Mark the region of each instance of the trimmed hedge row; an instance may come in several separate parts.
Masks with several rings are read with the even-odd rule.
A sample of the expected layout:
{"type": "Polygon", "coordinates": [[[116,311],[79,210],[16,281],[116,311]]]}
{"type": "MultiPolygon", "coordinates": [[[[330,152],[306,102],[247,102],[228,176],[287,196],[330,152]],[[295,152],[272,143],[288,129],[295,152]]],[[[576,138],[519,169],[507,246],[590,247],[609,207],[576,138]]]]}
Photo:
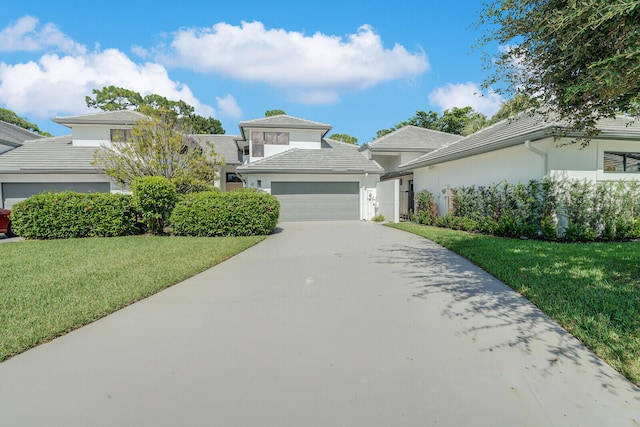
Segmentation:
{"type": "MultiPolygon", "coordinates": [[[[533,180],[526,184],[512,184],[505,182],[485,187],[463,187],[452,190],[452,211],[434,221],[436,226],[484,233],[507,237],[523,237],[547,240],[582,241],[640,239],[640,185],[638,181],[595,182],[584,180],[562,180],[546,178],[541,181],[533,180]]],[[[417,218],[422,219],[418,211],[417,218]]]]}
{"type": "Polygon", "coordinates": [[[11,219],[14,230],[19,235],[26,238],[41,239],[49,239],[91,237],[107,237],[140,234],[137,219],[137,212],[133,205],[132,199],[130,195],[104,193],[79,193],[68,191],[59,193],[43,193],[32,196],[14,205],[12,209],[11,219]]]}
{"type": "Polygon", "coordinates": [[[202,236],[235,236],[266,235],[271,233],[278,221],[280,206],[276,197],[265,193],[252,191],[233,191],[228,193],[210,192],[193,193],[182,196],[179,202],[175,205],[169,221],[173,233],[177,235],[202,236]]]}

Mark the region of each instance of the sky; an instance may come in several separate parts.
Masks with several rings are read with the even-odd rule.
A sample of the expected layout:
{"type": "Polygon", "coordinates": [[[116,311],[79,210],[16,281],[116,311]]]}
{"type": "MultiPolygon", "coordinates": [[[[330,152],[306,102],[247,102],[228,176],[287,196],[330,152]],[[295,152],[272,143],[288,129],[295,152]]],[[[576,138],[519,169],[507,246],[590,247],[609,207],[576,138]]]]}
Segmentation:
{"type": "MultiPolygon", "coordinates": [[[[19,1],[0,0],[0,106],[11,110],[56,136],[70,133],[69,129],[50,121],[55,117],[98,112],[87,107],[84,98],[95,90],[112,84],[145,94],[156,93],[175,100],[181,99],[194,106],[198,114],[219,118],[227,134],[238,134],[238,121],[262,118],[267,110],[282,109],[289,115],[333,125],[332,133],[345,133],[358,138],[359,145],[373,140],[377,130],[389,128],[414,115],[417,110],[438,111],[468,105],[490,117],[505,99],[490,91],[482,93],[480,85],[488,72],[483,69],[482,50],[473,49],[482,32],[473,25],[482,7],[482,0],[462,0],[454,3],[428,0],[351,2],[347,0],[263,1],[133,1],[41,0],[19,1]]],[[[485,50],[492,55],[499,47],[490,45],[485,50]]]]}

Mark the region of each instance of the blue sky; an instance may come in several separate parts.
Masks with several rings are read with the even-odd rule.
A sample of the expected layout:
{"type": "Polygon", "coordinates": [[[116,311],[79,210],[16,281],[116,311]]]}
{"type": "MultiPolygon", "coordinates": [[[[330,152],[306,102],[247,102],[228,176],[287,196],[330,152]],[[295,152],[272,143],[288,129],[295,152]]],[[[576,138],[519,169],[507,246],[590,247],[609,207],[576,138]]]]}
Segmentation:
{"type": "Polygon", "coordinates": [[[152,2],[110,0],[106,2],[32,0],[28,2],[0,1],[0,106],[14,111],[55,135],[68,134],[68,129],[51,122],[52,117],[90,112],[83,99],[95,89],[112,84],[145,93],[158,93],[172,99],[182,99],[195,106],[200,114],[219,118],[228,134],[238,133],[237,122],[262,117],[268,109],[283,109],[290,115],[331,124],[334,132],[351,134],[362,143],[370,141],[379,129],[389,128],[420,110],[441,112],[446,108],[470,105],[489,116],[499,109],[501,98],[490,92],[479,98],[479,86],[486,74],[482,67],[481,52],[471,49],[481,34],[472,26],[482,6],[481,0],[469,0],[452,3],[437,1],[299,1],[171,2],[161,0],[152,2]]]}

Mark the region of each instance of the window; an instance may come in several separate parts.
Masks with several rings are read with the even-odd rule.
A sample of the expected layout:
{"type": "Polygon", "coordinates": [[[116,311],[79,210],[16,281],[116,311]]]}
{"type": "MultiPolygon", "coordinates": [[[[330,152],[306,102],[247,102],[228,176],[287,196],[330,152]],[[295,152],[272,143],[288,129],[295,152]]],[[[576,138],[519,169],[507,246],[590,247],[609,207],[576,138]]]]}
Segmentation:
{"type": "Polygon", "coordinates": [[[226,182],[229,183],[236,182],[238,183],[243,181],[240,179],[236,173],[226,173],[226,182]]]}
{"type": "Polygon", "coordinates": [[[290,139],[289,132],[252,132],[252,145],[253,157],[264,157],[264,145],[289,145],[290,139]]]}
{"type": "Polygon", "coordinates": [[[131,140],[131,129],[111,129],[110,132],[110,141],[112,142],[116,142],[127,141],[131,140]]]}
{"type": "Polygon", "coordinates": [[[604,152],[604,172],[617,173],[636,173],[640,172],[640,153],[634,152],[604,152]]]}

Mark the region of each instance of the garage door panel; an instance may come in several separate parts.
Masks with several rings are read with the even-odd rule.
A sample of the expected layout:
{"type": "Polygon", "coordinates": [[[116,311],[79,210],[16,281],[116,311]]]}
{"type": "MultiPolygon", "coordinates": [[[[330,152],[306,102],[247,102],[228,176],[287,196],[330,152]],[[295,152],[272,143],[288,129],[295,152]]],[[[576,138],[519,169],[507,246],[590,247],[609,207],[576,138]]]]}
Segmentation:
{"type": "Polygon", "coordinates": [[[286,221],[359,220],[359,187],[357,182],[272,182],[271,192],[279,199],[281,206],[280,221],[286,221]]]}
{"type": "Polygon", "coordinates": [[[47,191],[51,192],[72,191],[85,193],[94,192],[110,192],[110,184],[107,182],[71,182],[67,183],[61,182],[52,182],[50,183],[2,183],[2,198],[3,206],[10,209],[14,204],[31,196],[37,194],[47,191]]]}

